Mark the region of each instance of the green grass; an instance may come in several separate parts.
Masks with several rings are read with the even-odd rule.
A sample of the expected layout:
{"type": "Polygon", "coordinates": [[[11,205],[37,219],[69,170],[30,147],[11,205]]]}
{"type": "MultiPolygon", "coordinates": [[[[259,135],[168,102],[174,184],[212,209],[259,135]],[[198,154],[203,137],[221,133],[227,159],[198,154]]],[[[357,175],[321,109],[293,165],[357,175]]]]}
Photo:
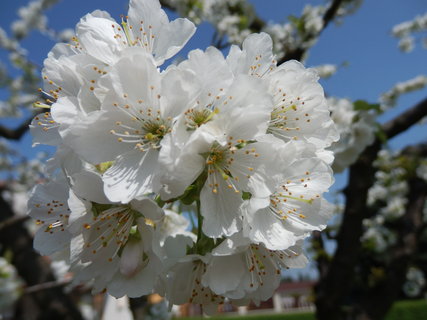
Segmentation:
{"type": "MultiPolygon", "coordinates": [[[[303,313],[282,314],[278,314],[256,315],[252,315],[241,317],[228,317],[225,319],[235,320],[239,319],[256,320],[271,320],[269,319],[276,320],[314,320],[314,314],[310,312],[305,312],[303,313]]],[[[217,317],[219,318],[212,317],[211,320],[219,320],[219,319],[223,320],[226,318],[222,317],[217,317]]]]}
{"type": "Polygon", "coordinates": [[[427,319],[427,304],[426,300],[410,300],[406,301],[400,301],[395,303],[390,311],[386,317],[386,320],[412,320],[427,319]]]}
{"type": "MultiPolygon", "coordinates": [[[[282,314],[267,314],[259,315],[237,316],[214,316],[209,318],[209,320],[243,320],[241,319],[250,320],[306,320],[314,320],[314,314],[310,312],[300,312],[302,313],[282,314]]],[[[191,318],[180,318],[178,319],[188,320],[203,319],[199,317],[193,317],[191,318]]]]}
{"type": "MultiPolygon", "coordinates": [[[[384,320],[414,320],[427,319],[427,304],[426,300],[409,300],[407,301],[400,301],[395,303],[384,320]]],[[[213,320],[243,320],[241,319],[250,320],[315,320],[314,314],[310,312],[302,312],[300,313],[274,314],[253,315],[243,316],[214,316],[208,319],[213,320]]],[[[190,318],[179,318],[183,320],[188,320],[203,319],[199,317],[194,317],[190,318]]]]}

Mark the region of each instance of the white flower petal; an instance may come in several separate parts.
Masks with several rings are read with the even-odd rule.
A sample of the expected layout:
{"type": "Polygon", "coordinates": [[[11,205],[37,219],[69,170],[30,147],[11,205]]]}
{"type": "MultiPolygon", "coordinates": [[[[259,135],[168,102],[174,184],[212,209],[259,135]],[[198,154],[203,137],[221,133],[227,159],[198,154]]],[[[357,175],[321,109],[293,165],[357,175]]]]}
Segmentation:
{"type": "Polygon", "coordinates": [[[262,76],[267,73],[272,65],[275,65],[274,57],[272,53],[272,49],[273,45],[271,37],[266,33],[262,32],[263,33],[249,35],[244,41],[242,45],[242,51],[236,46],[232,47],[227,58],[228,63],[232,69],[234,74],[251,74],[257,76],[262,76]]]}
{"type": "Polygon", "coordinates": [[[280,220],[273,216],[268,207],[257,211],[254,215],[250,217],[245,225],[246,232],[252,241],[256,243],[263,243],[268,249],[275,250],[283,250],[288,248],[293,245],[306,234],[300,235],[295,234],[292,230],[288,230],[285,228],[280,220]]]}
{"type": "Polygon", "coordinates": [[[127,277],[132,277],[136,273],[138,268],[141,266],[142,262],[143,249],[141,247],[139,241],[128,241],[123,250],[120,259],[119,269],[121,274],[127,277]]]}
{"type": "Polygon", "coordinates": [[[94,202],[101,204],[109,204],[111,203],[105,195],[103,189],[103,182],[102,177],[98,173],[86,170],[76,174],[72,175],[72,184],[74,192],[81,198],[94,202]]]}
{"type": "Polygon", "coordinates": [[[131,208],[141,213],[147,218],[152,220],[157,221],[163,218],[165,214],[164,213],[163,209],[158,206],[157,203],[152,200],[148,198],[144,198],[140,199],[135,199],[130,202],[131,208]]]}
{"type": "Polygon", "coordinates": [[[203,232],[210,237],[215,237],[217,238],[224,235],[229,236],[240,230],[242,225],[240,211],[240,207],[243,201],[241,193],[235,192],[235,190],[228,188],[228,185],[220,175],[217,179],[218,186],[216,188],[217,192],[213,192],[212,187],[207,186],[208,181],[202,189],[200,196],[201,206],[201,212],[204,218],[203,223],[203,232]]]}
{"type": "Polygon", "coordinates": [[[120,49],[121,50],[128,46],[122,42],[125,39],[119,39],[115,37],[118,29],[121,28],[119,24],[109,18],[108,12],[104,14],[108,16],[108,18],[98,16],[95,12],[84,16],[76,27],[76,34],[82,47],[86,50],[88,54],[109,65],[114,64],[119,54],[120,49]]]}
{"type": "Polygon", "coordinates": [[[71,239],[71,235],[68,231],[64,230],[55,230],[58,228],[48,230],[42,226],[36,233],[34,237],[34,248],[39,252],[44,255],[50,255],[54,253],[64,249],[69,245],[71,239]]]}
{"type": "Polygon", "coordinates": [[[134,148],[134,144],[119,141],[119,139],[110,131],[117,128],[117,123],[129,121],[127,115],[120,111],[97,111],[90,114],[84,119],[73,124],[63,137],[64,143],[69,146],[85,160],[93,164],[97,164],[113,160],[119,155],[130,151],[134,148]],[[101,146],[109,146],[107,147],[99,147],[101,146]]]}
{"type": "Polygon", "coordinates": [[[35,116],[30,125],[30,131],[33,138],[33,146],[40,144],[53,145],[55,146],[61,143],[61,138],[58,131],[59,125],[53,120],[51,115],[48,111],[44,113],[41,113],[35,116]]]}
{"type": "Polygon", "coordinates": [[[111,201],[116,202],[128,203],[133,199],[153,191],[153,184],[155,183],[157,163],[158,161],[158,151],[154,149],[149,149],[148,151],[142,152],[138,150],[134,150],[118,157],[113,166],[106,171],[103,176],[104,184],[105,182],[104,189],[106,195],[111,201]]]}
{"type": "MultiPolygon", "coordinates": [[[[227,296],[228,293],[237,290],[247,270],[245,263],[241,261],[243,259],[242,255],[232,255],[230,256],[222,256],[214,257],[209,264],[207,270],[202,279],[202,283],[210,288],[214,292],[219,295],[223,295],[227,296]]],[[[233,296],[233,298],[242,298],[245,292],[241,292],[241,296],[233,296]]]]}
{"type": "Polygon", "coordinates": [[[128,15],[134,38],[140,38],[143,46],[147,43],[148,50],[151,50],[154,55],[158,65],[162,64],[164,60],[170,58],[178,52],[195,32],[195,27],[193,23],[186,19],[180,19],[170,22],[166,14],[162,9],[158,0],[131,0],[128,15]]]}

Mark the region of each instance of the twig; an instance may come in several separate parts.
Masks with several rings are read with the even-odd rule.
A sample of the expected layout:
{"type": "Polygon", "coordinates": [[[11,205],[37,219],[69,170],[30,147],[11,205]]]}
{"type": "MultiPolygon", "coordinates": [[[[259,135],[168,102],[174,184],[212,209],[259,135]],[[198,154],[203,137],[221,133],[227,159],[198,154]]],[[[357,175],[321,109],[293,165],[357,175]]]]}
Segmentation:
{"type": "Polygon", "coordinates": [[[25,121],[18,127],[16,129],[12,129],[4,127],[5,126],[0,126],[0,137],[3,137],[7,139],[14,140],[20,140],[22,136],[26,133],[33,118],[33,116],[25,121]]]}
{"type": "Polygon", "coordinates": [[[335,17],[343,1],[344,0],[334,0],[328,9],[325,13],[323,17],[323,27],[321,31],[319,32],[322,32],[335,17]]]}
{"type": "Polygon", "coordinates": [[[427,98],[426,98],[413,107],[404,112],[400,115],[392,120],[388,122],[383,125],[383,130],[386,135],[389,139],[399,134],[418,122],[424,117],[427,116],[427,98]]]}
{"type": "Polygon", "coordinates": [[[15,224],[24,222],[28,220],[29,218],[29,216],[13,216],[4,221],[0,222],[0,232],[9,227],[14,225],[15,224]]]}
{"type": "Polygon", "coordinates": [[[146,314],[147,305],[148,301],[147,296],[142,296],[138,298],[130,298],[129,301],[129,306],[131,310],[133,316],[135,320],[143,320],[146,314]]]}
{"type": "Polygon", "coordinates": [[[427,143],[423,143],[413,146],[409,146],[404,148],[401,153],[403,155],[410,155],[420,157],[427,157],[427,143]]]}
{"type": "Polygon", "coordinates": [[[160,0],[161,6],[164,8],[174,11],[177,9],[175,8],[171,5],[170,4],[168,1],[160,0]]]}
{"type": "Polygon", "coordinates": [[[35,285],[28,287],[24,289],[23,294],[29,294],[57,287],[60,287],[68,284],[71,283],[71,279],[66,279],[68,280],[61,280],[51,281],[35,285]]]}

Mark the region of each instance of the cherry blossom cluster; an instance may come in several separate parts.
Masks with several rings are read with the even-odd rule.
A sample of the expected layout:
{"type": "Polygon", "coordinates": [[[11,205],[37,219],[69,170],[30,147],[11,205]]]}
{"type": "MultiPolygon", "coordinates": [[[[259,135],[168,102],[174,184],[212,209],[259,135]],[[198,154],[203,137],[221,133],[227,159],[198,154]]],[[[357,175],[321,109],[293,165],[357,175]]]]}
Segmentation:
{"type": "MultiPolygon", "coordinates": [[[[374,250],[378,253],[388,249],[398,241],[398,236],[394,230],[387,226],[395,222],[404,215],[408,204],[408,198],[410,194],[409,180],[414,176],[426,180],[425,170],[426,166],[426,161],[422,158],[414,160],[409,158],[403,154],[398,152],[392,152],[384,148],[378,153],[378,157],[374,164],[378,169],[375,176],[375,182],[369,190],[368,195],[367,204],[378,212],[374,217],[367,219],[363,221],[366,230],[361,240],[372,242],[374,250]]],[[[427,211],[423,211],[423,220],[427,220],[427,211]]]]}
{"type": "Polygon", "coordinates": [[[335,124],[340,136],[339,141],[333,143],[329,149],[334,152],[334,161],[332,167],[335,173],[344,171],[348,167],[356,161],[365,148],[373,143],[375,138],[375,122],[376,114],[371,110],[358,110],[355,105],[349,99],[331,97],[327,99],[331,113],[331,116],[335,124]]]}
{"type": "Polygon", "coordinates": [[[399,38],[399,49],[405,52],[411,52],[414,48],[417,41],[422,42],[423,46],[427,49],[427,38],[423,34],[427,29],[427,13],[423,13],[425,14],[418,15],[412,20],[406,21],[398,24],[393,27],[392,32],[393,36],[399,38]],[[419,39],[415,34],[419,33],[419,39]]]}
{"type": "Polygon", "coordinates": [[[58,0],[34,0],[29,2],[27,6],[24,6],[19,9],[18,14],[20,19],[13,22],[11,27],[14,34],[18,39],[26,37],[31,29],[41,30],[42,32],[47,31],[47,17],[45,16],[43,11],[47,9],[58,2],[58,0]]]}
{"type": "Polygon", "coordinates": [[[57,146],[57,153],[48,162],[49,181],[35,187],[29,201],[29,213],[40,226],[35,236],[34,247],[43,254],[66,260],[74,274],[74,284],[92,284],[94,292],[107,292],[116,297],[125,295],[135,297],[157,292],[174,304],[190,302],[202,305],[206,312],[213,311],[225,298],[239,305],[269,299],[280,282],[282,269],[304,267],[307,261],[302,249],[303,241],[312,231],[324,229],[333,209],[323,196],[333,182],[331,166],[334,154],[326,149],[339,138],[316,72],[305,68],[295,60],[276,66],[271,37],[264,33],[248,35],[241,47],[233,46],[226,57],[214,47],[191,51],[185,61],[164,67],[164,62],[179,52],[196,30],[187,18],[170,21],[157,0],[131,0],[128,14],[119,24],[105,12],[97,10],[83,17],[77,25],[73,44],[57,44],[45,59],[43,72],[45,101],[36,102],[35,106],[46,110],[34,118],[31,126],[34,142],[57,146]]]}
{"type": "Polygon", "coordinates": [[[426,285],[426,280],[424,272],[420,269],[416,267],[410,267],[407,272],[406,277],[406,281],[403,286],[403,290],[407,296],[412,297],[417,297],[421,295],[423,287],[426,285]]]}
{"type": "Polygon", "coordinates": [[[381,95],[380,99],[382,110],[386,110],[396,105],[399,97],[404,94],[407,93],[422,89],[427,86],[427,75],[419,75],[415,77],[405,81],[396,83],[393,87],[386,92],[381,95]]]}

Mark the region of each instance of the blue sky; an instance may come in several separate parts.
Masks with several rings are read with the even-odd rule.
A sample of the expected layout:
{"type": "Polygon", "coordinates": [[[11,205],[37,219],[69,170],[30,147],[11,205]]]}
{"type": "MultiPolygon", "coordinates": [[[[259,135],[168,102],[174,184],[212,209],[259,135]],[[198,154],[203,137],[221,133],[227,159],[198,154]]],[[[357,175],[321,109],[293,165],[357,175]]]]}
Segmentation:
{"type": "MultiPolygon", "coordinates": [[[[322,34],[318,42],[310,52],[306,65],[311,66],[329,63],[340,65],[346,63],[347,67],[341,67],[336,75],[329,79],[321,80],[327,94],[333,96],[349,98],[353,100],[362,99],[372,102],[376,102],[380,94],[392,87],[395,83],[409,79],[421,74],[427,74],[427,51],[418,44],[413,52],[406,54],[399,51],[397,47],[398,41],[391,36],[391,28],[398,23],[408,20],[427,11],[427,2],[423,0],[376,0],[365,1],[361,8],[353,15],[346,17],[341,25],[331,24],[322,34]]],[[[63,0],[47,12],[50,27],[56,30],[73,27],[83,15],[96,9],[104,9],[119,21],[121,14],[126,14],[128,0],[63,0]]],[[[267,21],[284,22],[289,15],[299,15],[304,5],[309,3],[315,5],[325,3],[320,0],[307,1],[303,0],[250,0],[257,10],[258,14],[267,21]]],[[[40,65],[55,43],[35,31],[22,43],[29,52],[30,59],[40,65]]],[[[385,121],[394,117],[427,96],[427,88],[404,96],[398,101],[398,105],[379,119],[385,121]]],[[[415,127],[389,142],[392,148],[399,148],[405,145],[427,140],[427,131],[424,125],[415,127]]],[[[17,18],[16,9],[26,4],[27,0],[4,1],[0,2],[0,27],[9,32],[9,24],[17,18]]],[[[197,48],[205,49],[209,45],[213,30],[209,24],[205,23],[199,26],[196,33],[181,54],[185,57],[189,50],[197,48]]],[[[28,134],[19,144],[19,148],[30,157],[40,150],[40,148],[31,149],[31,139],[28,134]]],[[[345,175],[339,175],[334,190],[345,185],[345,175]]],[[[2,119],[0,123],[16,123],[16,121],[2,119]]],[[[0,60],[5,61],[6,55],[0,51],[0,60]]],[[[0,98],[4,98],[5,92],[0,92],[0,98]]]]}

